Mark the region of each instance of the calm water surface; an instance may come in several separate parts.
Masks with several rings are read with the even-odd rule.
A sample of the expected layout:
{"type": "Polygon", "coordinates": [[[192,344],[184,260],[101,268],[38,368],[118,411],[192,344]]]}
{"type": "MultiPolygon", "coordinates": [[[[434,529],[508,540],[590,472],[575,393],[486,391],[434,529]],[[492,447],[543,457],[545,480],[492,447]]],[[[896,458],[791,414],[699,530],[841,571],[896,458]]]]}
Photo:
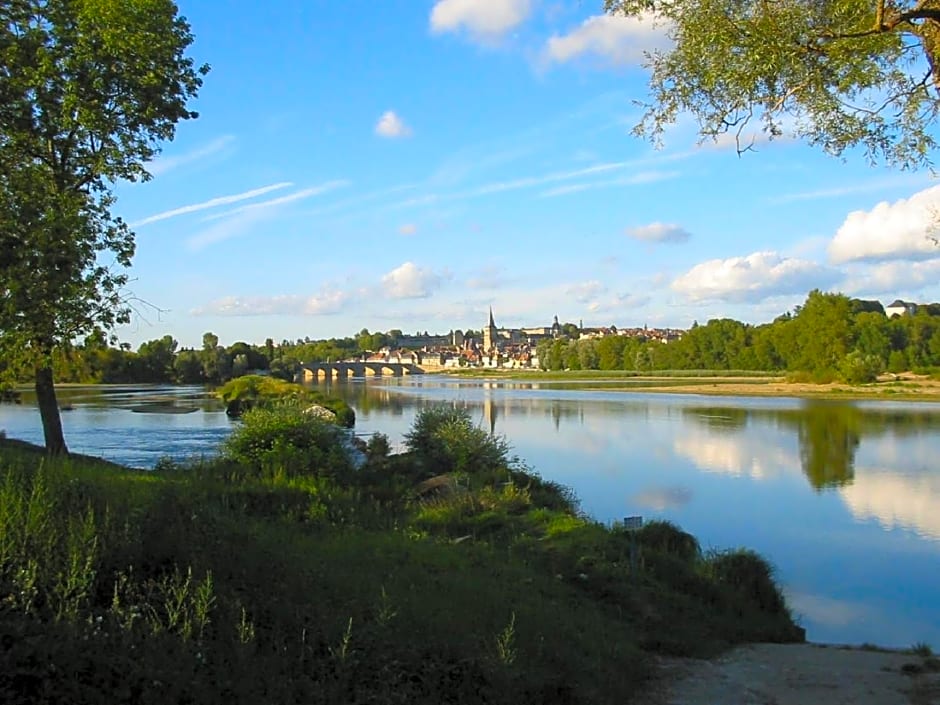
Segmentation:
{"type": "MultiPolygon", "coordinates": [[[[507,437],[516,453],[543,476],[570,485],[581,499],[583,510],[607,523],[630,515],[673,520],[698,537],[705,548],[748,546],[774,561],[791,603],[812,640],[907,646],[924,641],[940,649],[940,406],[905,403],[847,403],[651,394],[575,389],[562,384],[450,379],[426,376],[333,384],[332,391],[345,397],[357,409],[357,433],[383,432],[398,444],[422,406],[438,403],[466,405],[482,426],[507,437]]],[[[129,388],[121,390],[70,390],[63,400],[74,408],[62,414],[70,449],[150,468],[162,454],[178,457],[210,452],[232,427],[222,410],[197,388],[129,388]],[[192,413],[159,413],[172,404],[192,413]]],[[[0,427],[11,436],[41,442],[38,414],[27,400],[22,406],[0,405],[0,427]]]]}

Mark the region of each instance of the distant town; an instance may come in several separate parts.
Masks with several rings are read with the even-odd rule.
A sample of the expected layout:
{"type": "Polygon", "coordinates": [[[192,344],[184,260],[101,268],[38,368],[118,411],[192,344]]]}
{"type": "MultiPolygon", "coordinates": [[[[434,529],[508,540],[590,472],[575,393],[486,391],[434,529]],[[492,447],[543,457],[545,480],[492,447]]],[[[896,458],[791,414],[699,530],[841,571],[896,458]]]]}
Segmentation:
{"type": "MultiPolygon", "coordinates": [[[[635,339],[645,343],[649,342],[666,344],[680,340],[689,331],[680,328],[618,327],[614,325],[598,327],[584,327],[582,322],[560,324],[556,314],[550,326],[511,328],[497,326],[491,307],[486,323],[480,331],[465,331],[455,330],[443,335],[420,334],[396,336],[393,346],[386,345],[374,351],[368,351],[356,358],[364,362],[379,362],[421,365],[424,369],[474,367],[521,369],[542,367],[539,355],[546,341],[561,340],[588,340],[616,336],[635,339]]],[[[886,306],[877,301],[856,300],[859,309],[882,313],[889,319],[913,315],[925,307],[932,316],[940,313],[936,304],[920,305],[898,299],[886,306]]]]}
{"type": "Polygon", "coordinates": [[[551,326],[512,328],[501,327],[496,324],[493,312],[490,308],[488,319],[480,331],[455,331],[442,335],[402,335],[395,338],[395,347],[385,346],[378,350],[363,354],[360,359],[366,362],[412,363],[427,368],[487,367],[494,368],[540,368],[539,343],[565,338],[569,340],[597,339],[609,336],[622,336],[663,343],[680,340],[685,330],[672,328],[650,328],[584,327],[582,323],[575,325],[570,323],[560,324],[556,315],[551,326]]]}

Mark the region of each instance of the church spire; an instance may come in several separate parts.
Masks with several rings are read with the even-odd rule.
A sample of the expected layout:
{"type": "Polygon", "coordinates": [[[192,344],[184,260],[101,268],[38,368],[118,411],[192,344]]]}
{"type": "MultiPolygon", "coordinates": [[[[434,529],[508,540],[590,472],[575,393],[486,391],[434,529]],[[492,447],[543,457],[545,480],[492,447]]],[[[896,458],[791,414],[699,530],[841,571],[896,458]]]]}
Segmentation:
{"type": "Polygon", "coordinates": [[[492,308],[492,306],[490,306],[489,311],[489,317],[488,326],[493,327],[495,327],[495,323],[492,308]]]}

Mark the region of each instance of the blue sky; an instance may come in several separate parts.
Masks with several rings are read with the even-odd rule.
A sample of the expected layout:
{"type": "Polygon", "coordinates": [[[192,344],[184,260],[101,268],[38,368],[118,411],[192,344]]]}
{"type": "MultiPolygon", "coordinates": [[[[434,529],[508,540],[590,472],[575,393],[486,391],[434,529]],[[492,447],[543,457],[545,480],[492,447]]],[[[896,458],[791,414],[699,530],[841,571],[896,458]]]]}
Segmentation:
{"type": "Polygon", "coordinates": [[[214,331],[223,343],[352,335],[361,329],[441,332],[482,326],[491,305],[500,326],[549,325],[553,316],[590,325],[686,327],[718,316],[763,323],[799,303],[815,287],[888,302],[899,297],[918,301],[939,300],[940,251],[926,236],[940,204],[940,189],[931,173],[872,168],[856,153],[838,161],[786,137],[768,144],[757,135],[753,150],[739,157],[731,140],[699,145],[692,123],[683,120],[667,132],[661,149],[631,135],[647,93],[642,50],[669,45],[660,26],[602,15],[600,0],[569,3],[540,0],[414,0],[233,3],[179,0],[196,38],[190,55],[212,67],[196,103],[200,118],[183,124],[152,167],[151,182],[119,185],[117,213],[134,226],[138,244],[130,289],[141,302],[132,325],[117,330],[121,339],[135,344],[170,333],[185,346],[199,346],[203,332],[214,331]]]}

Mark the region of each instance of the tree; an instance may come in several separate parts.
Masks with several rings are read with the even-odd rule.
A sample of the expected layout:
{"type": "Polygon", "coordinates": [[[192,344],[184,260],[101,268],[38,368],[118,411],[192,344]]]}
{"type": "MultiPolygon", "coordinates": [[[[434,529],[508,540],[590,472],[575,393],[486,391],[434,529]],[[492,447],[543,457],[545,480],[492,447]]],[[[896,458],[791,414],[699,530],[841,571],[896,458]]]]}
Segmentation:
{"type": "Polygon", "coordinates": [[[821,379],[837,370],[841,361],[854,346],[854,321],[851,315],[851,304],[849,299],[841,294],[824,293],[818,290],[812,290],[809,294],[804,304],[795,318],[790,323],[796,333],[797,344],[793,355],[790,359],[791,368],[811,372],[821,379]]]}
{"type": "Polygon", "coordinates": [[[171,0],[8,0],[0,4],[0,203],[0,344],[5,352],[17,349],[32,366],[47,452],[66,453],[54,386],[52,362],[54,350],[99,326],[105,329],[129,319],[129,300],[123,289],[134,248],[134,236],[125,222],[112,214],[112,185],[121,180],[136,181],[150,178],[145,166],[159,151],[159,141],[173,139],[177,122],[197,116],[185,106],[196,94],[207,67],[197,68],[185,53],[194,38],[171,0]]]}
{"type": "Polygon", "coordinates": [[[871,162],[885,161],[905,168],[927,163],[935,143],[930,128],[937,114],[937,89],[940,84],[940,2],[934,0],[604,0],[607,11],[657,21],[673,40],[671,48],[649,53],[651,102],[636,132],[658,140],[666,126],[688,112],[697,122],[701,137],[717,139],[729,133],[737,139],[739,152],[752,146],[741,138],[753,120],[770,139],[789,131],[836,156],[850,148],[860,147],[871,162]]]}
{"type": "Polygon", "coordinates": [[[194,350],[188,349],[184,349],[177,354],[173,362],[173,368],[176,379],[179,383],[186,384],[199,384],[205,381],[204,372],[199,353],[194,350]]]}
{"type": "Polygon", "coordinates": [[[175,354],[179,343],[168,334],[161,338],[142,343],[138,349],[138,358],[140,366],[140,373],[143,377],[143,381],[154,383],[166,383],[172,381],[174,374],[175,354]]]}

